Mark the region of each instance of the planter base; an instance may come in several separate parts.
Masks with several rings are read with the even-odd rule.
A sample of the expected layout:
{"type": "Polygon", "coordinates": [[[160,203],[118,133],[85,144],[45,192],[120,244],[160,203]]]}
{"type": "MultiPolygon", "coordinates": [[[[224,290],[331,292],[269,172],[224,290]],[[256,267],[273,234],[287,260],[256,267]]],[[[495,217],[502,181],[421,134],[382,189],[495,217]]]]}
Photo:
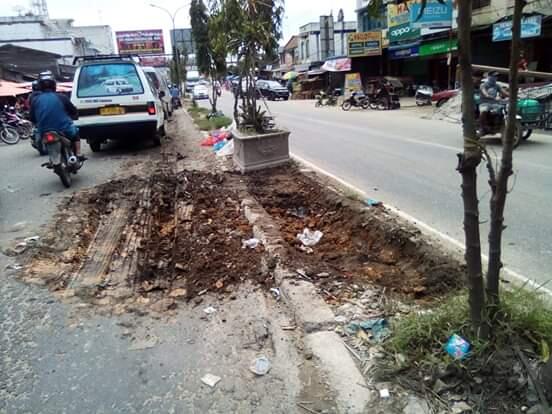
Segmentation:
{"type": "Polygon", "coordinates": [[[290,161],[289,148],[289,131],[281,130],[264,134],[250,135],[246,135],[238,131],[232,131],[234,139],[234,155],[233,157],[234,163],[240,170],[243,173],[274,167],[285,164],[290,161]]]}

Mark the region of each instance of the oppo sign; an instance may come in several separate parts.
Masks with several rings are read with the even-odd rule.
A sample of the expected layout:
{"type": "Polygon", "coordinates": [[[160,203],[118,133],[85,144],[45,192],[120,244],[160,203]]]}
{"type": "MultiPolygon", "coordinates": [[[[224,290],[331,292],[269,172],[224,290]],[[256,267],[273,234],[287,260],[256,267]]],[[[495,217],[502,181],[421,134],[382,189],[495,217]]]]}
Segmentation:
{"type": "Polygon", "coordinates": [[[397,26],[389,30],[389,38],[391,42],[394,42],[416,38],[420,36],[420,30],[412,28],[409,23],[397,26]]]}

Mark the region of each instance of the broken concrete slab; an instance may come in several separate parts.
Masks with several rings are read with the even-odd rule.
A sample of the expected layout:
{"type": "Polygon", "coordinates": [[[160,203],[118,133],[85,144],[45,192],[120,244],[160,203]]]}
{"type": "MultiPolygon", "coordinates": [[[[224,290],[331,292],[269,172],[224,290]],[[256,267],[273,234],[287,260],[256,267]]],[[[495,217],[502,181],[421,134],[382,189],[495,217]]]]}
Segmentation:
{"type": "Polygon", "coordinates": [[[308,334],[305,338],[305,342],[315,356],[319,360],[321,368],[327,373],[330,385],[337,395],[336,398],[338,406],[340,412],[349,414],[364,413],[368,411],[364,410],[373,397],[373,393],[368,389],[364,378],[343,343],[340,337],[334,332],[325,331],[308,334]]]}
{"type": "Polygon", "coordinates": [[[292,309],[303,328],[306,333],[313,332],[319,330],[332,329],[335,325],[335,315],[331,309],[316,291],[315,287],[312,283],[304,281],[287,280],[282,281],[281,288],[284,300],[292,309]]]}

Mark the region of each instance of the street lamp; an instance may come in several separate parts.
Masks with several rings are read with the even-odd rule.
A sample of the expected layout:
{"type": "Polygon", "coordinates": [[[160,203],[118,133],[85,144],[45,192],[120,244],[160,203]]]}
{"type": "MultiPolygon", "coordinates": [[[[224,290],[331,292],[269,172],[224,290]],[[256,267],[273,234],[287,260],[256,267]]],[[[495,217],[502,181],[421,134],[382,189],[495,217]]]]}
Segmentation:
{"type": "Polygon", "coordinates": [[[175,69],[177,85],[179,90],[181,89],[180,70],[180,60],[178,51],[175,43],[176,33],[176,27],[175,20],[178,12],[188,6],[189,4],[182,6],[177,9],[172,13],[167,9],[163,7],[154,4],[150,4],[151,7],[159,9],[165,12],[170,18],[172,22],[173,30],[171,38],[172,47],[173,55],[173,60],[175,63],[176,67],[175,69]]]}

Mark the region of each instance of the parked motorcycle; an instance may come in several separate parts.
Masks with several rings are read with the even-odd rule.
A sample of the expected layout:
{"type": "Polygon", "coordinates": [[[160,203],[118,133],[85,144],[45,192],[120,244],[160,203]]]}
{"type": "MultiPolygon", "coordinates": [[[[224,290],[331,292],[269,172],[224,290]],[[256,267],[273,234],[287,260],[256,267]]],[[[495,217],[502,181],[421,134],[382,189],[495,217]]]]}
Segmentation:
{"type": "Polygon", "coordinates": [[[0,139],[5,143],[9,145],[14,145],[18,143],[20,139],[20,135],[16,129],[10,126],[5,123],[0,119],[0,139]]]}
{"type": "Polygon", "coordinates": [[[25,119],[20,115],[16,112],[14,107],[9,107],[2,115],[2,119],[4,123],[11,127],[16,129],[19,134],[21,139],[27,139],[31,137],[33,132],[33,126],[31,122],[25,119]]]}
{"type": "Polygon", "coordinates": [[[416,105],[418,106],[422,106],[431,105],[432,103],[432,99],[434,92],[432,87],[422,85],[417,88],[415,96],[416,105]]]}
{"type": "Polygon", "coordinates": [[[76,174],[82,167],[84,162],[79,160],[74,151],[72,142],[62,134],[56,131],[50,131],[43,134],[42,140],[48,152],[49,158],[49,162],[42,164],[42,166],[54,170],[54,173],[58,175],[61,181],[66,188],[70,187],[72,183],[72,179],[71,174],[76,174]]]}
{"type": "Polygon", "coordinates": [[[327,92],[322,91],[317,95],[316,96],[317,101],[315,103],[315,107],[330,106],[336,106],[338,101],[337,100],[337,99],[340,95],[340,91],[336,89],[331,94],[325,93],[327,92]]]}
{"type": "Polygon", "coordinates": [[[353,107],[359,107],[363,109],[368,109],[370,104],[368,96],[361,92],[354,92],[349,98],[345,99],[341,106],[344,111],[349,111],[353,107]]]}

